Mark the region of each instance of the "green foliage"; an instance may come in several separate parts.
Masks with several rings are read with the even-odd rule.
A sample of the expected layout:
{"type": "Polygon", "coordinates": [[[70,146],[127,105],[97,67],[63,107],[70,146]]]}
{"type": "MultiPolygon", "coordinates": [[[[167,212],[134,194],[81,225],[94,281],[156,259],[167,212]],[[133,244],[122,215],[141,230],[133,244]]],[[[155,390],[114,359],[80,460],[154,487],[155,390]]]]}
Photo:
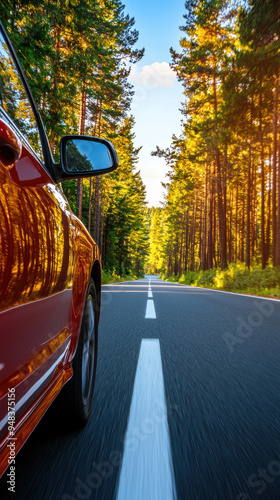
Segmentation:
{"type": "Polygon", "coordinates": [[[123,282],[133,280],[135,280],[140,277],[138,277],[135,275],[130,274],[128,275],[120,276],[116,274],[115,269],[111,272],[106,270],[107,269],[102,269],[102,275],[101,273],[102,283],[103,285],[113,283],[123,282]]]}
{"type": "Polygon", "coordinates": [[[78,132],[80,117],[80,93],[85,92],[88,100],[87,121],[86,125],[89,133],[96,132],[96,123],[99,117],[99,103],[103,102],[101,114],[109,129],[114,127],[115,122],[123,116],[129,108],[132,92],[127,80],[129,72],[126,61],[135,62],[141,58],[144,51],[132,48],[138,38],[138,32],[133,29],[134,19],[123,14],[124,7],[120,1],[84,0],[67,1],[63,0],[51,0],[47,2],[16,0],[8,7],[0,5],[0,16],[15,47],[29,84],[38,106],[48,133],[51,146],[55,155],[59,152],[59,140],[62,135],[78,132]]]}
{"type": "Polygon", "coordinates": [[[118,135],[115,139],[115,145],[120,161],[118,169],[106,178],[106,188],[104,206],[103,260],[104,266],[109,269],[116,269],[118,274],[121,276],[132,272],[138,276],[143,274],[145,261],[148,253],[148,212],[146,207],[145,194],[145,189],[140,174],[136,169],[139,150],[135,149],[133,145],[134,135],[132,131],[134,120],[128,117],[121,125],[118,131],[118,135]]]}
{"type": "Polygon", "coordinates": [[[251,293],[259,295],[280,297],[280,268],[276,268],[268,267],[264,269],[259,268],[248,270],[242,262],[237,264],[230,264],[227,270],[215,269],[209,270],[184,273],[180,276],[174,276],[167,277],[162,274],[160,279],[167,279],[172,282],[177,282],[198,287],[202,287],[243,293],[251,293]]]}
{"type": "Polygon", "coordinates": [[[164,215],[164,211],[160,208],[156,208],[152,207],[148,212],[149,218],[149,255],[146,268],[147,274],[157,274],[162,271],[165,267],[165,261],[164,248],[166,233],[167,226],[166,225],[166,219],[164,215]]]}

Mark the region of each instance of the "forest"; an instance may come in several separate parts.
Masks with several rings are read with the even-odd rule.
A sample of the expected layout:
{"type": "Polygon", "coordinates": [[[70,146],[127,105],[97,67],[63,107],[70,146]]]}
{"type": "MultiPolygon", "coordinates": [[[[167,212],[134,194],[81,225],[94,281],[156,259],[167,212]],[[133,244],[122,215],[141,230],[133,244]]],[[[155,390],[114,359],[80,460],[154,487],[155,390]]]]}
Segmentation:
{"type": "Polygon", "coordinates": [[[145,189],[137,165],[139,149],[134,148],[134,119],[130,111],[133,90],[128,78],[131,66],[142,58],[145,49],[140,50],[133,48],[139,38],[134,19],[124,13],[124,4],[119,0],[12,0],[0,4],[0,18],[14,46],[44,123],[54,159],[59,162],[59,143],[62,136],[70,134],[90,135],[104,138],[113,142],[119,156],[119,168],[109,175],[76,181],[69,180],[62,183],[61,187],[68,199],[73,212],[80,217],[99,246],[100,250],[104,276],[122,276],[126,275],[139,276],[143,274],[145,260],[148,253],[148,236],[149,228],[145,189]]]}
{"type": "MultiPolygon", "coordinates": [[[[247,272],[256,269],[276,269],[280,267],[280,154],[279,131],[280,59],[280,8],[278,0],[186,0],[179,52],[171,48],[171,65],[183,87],[181,114],[183,123],[181,136],[173,135],[171,145],[165,150],[157,146],[151,154],[165,159],[169,170],[164,186],[166,194],[161,207],[147,208],[144,185],[137,167],[139,150],[134,145],[134,120],[130,107],[134,89],[128,80],[131,65],[141,60],[145,49],[134,49],[139,36],[133,19],[124,13],[124,6],[120,0],[48,0],[42,3],[38,0],[15,0],[0,6],[1,19],[14,44],[46,127],[54,157],[58,158],[59,139],[62,135],[77,133],[102,137],[113,141],[119,156],[121,166],[113,173],[104,177],[65,182],[61,185],[73,210],[83,221],[99,245],[104,270],[121,276],[128,275],[141,276],[145,272],[180,277],[190,273],[220,271],[239,266],[247,272]]],[[[279,283],[279,275],[275,274],[271,286],[279,283]]]]}
{"type": "Polygon", "coordinates": [[[165,206],[152,212],[151,245],[152,249],[150,262],[154,271],[164,270],[169,275],[179,275],[184,272],[217,268],[226,269],[229,264],[241,262],[248,268],[280,265],[280,167],[279,124],[280,6],[276,0],[251,0],[247,2],[216,0],[187,0],[185,4],[186,10],[180,43],[181,52],[171,49],[172,67],[184,87],[184,100],[181,111],[184,121],[183,132],[180,137],[173,136],[169,149],[162,150],[158,147],[152,154],[165,158],[169,168],[165,206]]]}

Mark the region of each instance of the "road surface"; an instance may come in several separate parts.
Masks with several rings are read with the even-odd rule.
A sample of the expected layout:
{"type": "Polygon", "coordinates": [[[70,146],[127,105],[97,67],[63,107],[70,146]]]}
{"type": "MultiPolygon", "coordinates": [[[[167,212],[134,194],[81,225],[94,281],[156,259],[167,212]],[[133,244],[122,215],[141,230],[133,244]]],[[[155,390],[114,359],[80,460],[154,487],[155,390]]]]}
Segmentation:
{"type": "Polygon", "coordinates": [[[52,407],[17,457],[16,464],[16,493],[9,496],[7,492],[6,477],[1,478],[0,499],[29,500],[221,500],[280,499],[280,305],[278,301],[190,287],[161,281],[156,276],[137,281],[103,286],[97,374],[92,415],[88,426],[80,432],[68,432],[59,414],[52,407]]]}

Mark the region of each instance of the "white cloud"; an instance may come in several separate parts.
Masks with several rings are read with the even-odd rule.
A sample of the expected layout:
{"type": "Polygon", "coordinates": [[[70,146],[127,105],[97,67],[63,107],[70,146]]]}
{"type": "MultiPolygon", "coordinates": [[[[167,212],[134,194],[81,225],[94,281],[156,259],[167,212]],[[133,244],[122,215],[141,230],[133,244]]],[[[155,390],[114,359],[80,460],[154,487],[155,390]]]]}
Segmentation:
{"type": "Polygon", "coordinates": [[[136,66],[132,67],[129,77],[129,81],[135,85],[141,87],[165,87],[174,86],[176,78],[176,73],[172,70],[167,62],[156,62],[149,65],[145,65],[139,72],[136,66]]]}
{"type": "Polygon", "coordinates": [[[141,165],[140,169],[141,171],[141,176],[145,183],[145,179],[151,179],[164,180],[164,176],[167,171],[168,171],[168,167],[167,167],[164,159],[156,157],[152,157],[148,158],[144,156],[141,159],[141,153],[140,151],[141,165]]]}

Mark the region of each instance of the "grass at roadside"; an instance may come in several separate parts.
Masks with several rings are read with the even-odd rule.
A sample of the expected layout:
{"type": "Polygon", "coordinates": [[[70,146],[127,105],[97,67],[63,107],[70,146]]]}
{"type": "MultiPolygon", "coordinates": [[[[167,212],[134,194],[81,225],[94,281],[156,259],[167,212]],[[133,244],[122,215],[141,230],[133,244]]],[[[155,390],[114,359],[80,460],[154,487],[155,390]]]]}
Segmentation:
{"type": "Polygon", "coordinates": [[[113,271],[112,273],[104,269],[102,269],[102,285],[106,284],[122,282],[139,279],[140,278],[135,275],[126,275],[122,276],[122,277],[118,275],[113,271]]]}
{"type": "Polygon", "coordinates": [[[249,270],[241,263],[237,264],[230,264],[227,270],[215,269],[204,271],[189,271],[179,276],[166,276],[162,273],[160,278],[171,282],[175,282],[194,286],[240,293],[244,293],[258,295],[268,297],[280,298],[280,268],[268,267],[264,269],[257,268],[249,270]]]}

